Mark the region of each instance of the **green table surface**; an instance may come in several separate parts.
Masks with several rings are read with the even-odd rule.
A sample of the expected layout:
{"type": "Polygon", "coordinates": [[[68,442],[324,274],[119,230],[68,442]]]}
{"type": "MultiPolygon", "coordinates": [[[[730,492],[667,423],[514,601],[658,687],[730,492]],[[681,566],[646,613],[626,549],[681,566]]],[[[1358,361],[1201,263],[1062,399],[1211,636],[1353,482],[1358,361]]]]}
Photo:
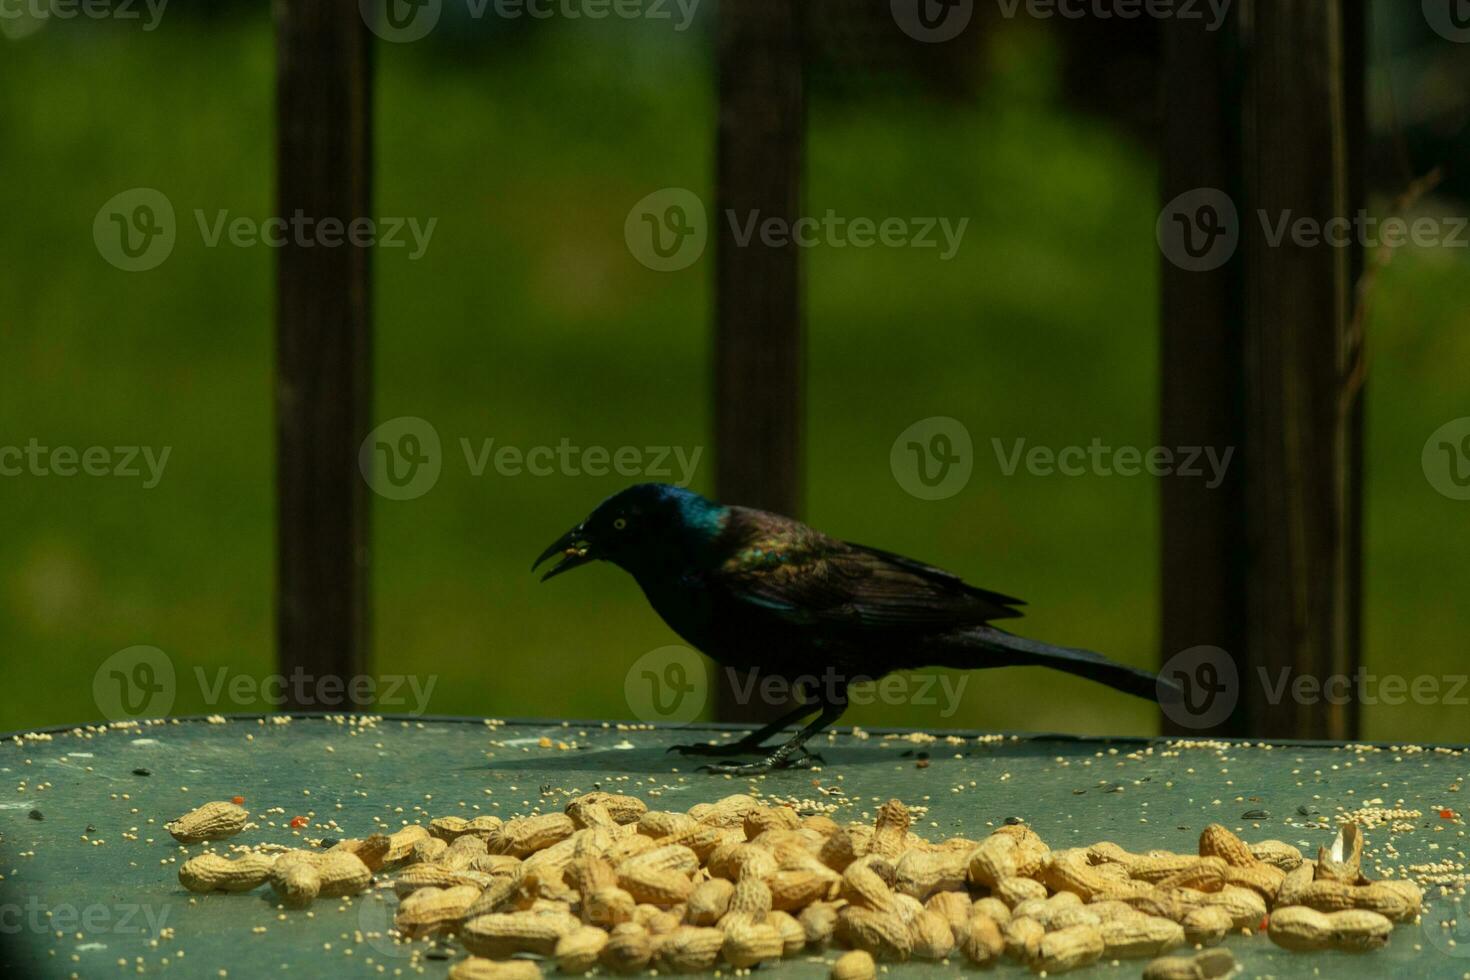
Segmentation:
{"type": "MultiPolygon", "coordinates": [[[[248,894],[191,896],[176,881],[179,862],[214,845],[179,846],[162,824],[201,802],[243,796],[255,824],[230,843],[306,845],[324,837],[357,836],[439,816],[560,811],[570,797],[598,788],[642,796],[654,808],[679,810],[738,791],[830,814],[835,820],[870,820],[880,802],[897,797],[915,810],[915,831],[936,840],[955,835],[978,837],[1012,817],[1026,820],[1055,848],[1111,840],[1129,849],[1194,850],[1201,827],[1219,821],[1251,840],[1281,838],[1310,853],[1333,838],[1340,815],[1365,808],[1401,807],[1423,815],[1367,830],[1371,867],[1412,868],[1459,886],[1430,885],[1422,923],[1399,926],[1388,949],[1366,955],[1285,953],[1260,936],[1228,939],[1248,977],[1459,978],[1470,976],[1470,915],[1462,910],[1467,841],[1458,814],[1470,756],[1458,748],[1185,742],[843,730],[813,743],[826,761],[821,770],[732,779],[696,772],[694,763],[664,751],[671,743],[733,737],[719,725],[666,729],[601,723],[490,722],[486,720],[252,716],[77,729],[7,737],[0,753],[0,966],[8,976],[102,977],[143,974],[186,976],[444,976],[451,960],[430,956],[431,944],[397,945],[386,935],[395,901],[390,887],[350,900],[319,900],[309,912],[278,910],[267,887],[248,894]],[[289,827],[296,816],[310,818],[305,829],[289,827]]],[[[762,976],[825,977],[831,957],[814,955],[761,968],[762,976]]],[[[956,976],[969,972],[957,956],[947,964],[891,964],[890,978],[956,976]]],[[[1078,978],[1140,976],[1142,960],[1069,973],[1078,978]]],[[[990,976],[1030,975],[1009,961],[990,976]]]]}

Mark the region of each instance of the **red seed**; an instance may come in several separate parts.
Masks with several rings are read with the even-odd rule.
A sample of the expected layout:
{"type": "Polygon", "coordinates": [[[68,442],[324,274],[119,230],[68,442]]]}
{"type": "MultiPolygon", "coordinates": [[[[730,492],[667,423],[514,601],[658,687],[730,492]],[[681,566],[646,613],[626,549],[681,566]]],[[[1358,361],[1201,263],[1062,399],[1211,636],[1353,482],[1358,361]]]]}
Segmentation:
{"type": "Polygon", "coordinates": [[[304,827],[308,824],[307,818],[303,816],[295,816],[290,822],[290,827],[298,829],[304,827]]]}
{"type": "Polygon", "coordinates": [[[244,803],[244,796],[237,795],[231,798],[233,799],[230,801],[236,805],[240,805],[244,803]]]}
{"type": "Polygon", "coordinates": [[[1269,915],[1262,917],[1258,927],[1258,932],[1263,933],[1267,932],[1269,927],[1269,915]]]}
{"type": "Polygon", "coordinates": [[[1439,810],[1439,815],[1441,819],[1452,820],[1456,818],[1456,814],[1453,810],[1446,808],[1439,810]]]}

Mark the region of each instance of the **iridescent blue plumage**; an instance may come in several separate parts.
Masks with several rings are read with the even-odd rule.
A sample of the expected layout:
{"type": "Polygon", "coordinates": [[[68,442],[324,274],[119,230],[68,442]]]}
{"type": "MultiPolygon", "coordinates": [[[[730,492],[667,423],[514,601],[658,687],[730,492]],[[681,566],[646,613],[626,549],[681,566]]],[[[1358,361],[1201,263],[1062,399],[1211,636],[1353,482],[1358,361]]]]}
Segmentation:
{"type": "Polygon", "coordinates": [[[702,496],[687,489],[664,485],[653,485],[661,487],[665,494],[677,502],[684,526],[692,532],[703,535],[712,540],[722,532],[729,518],[730,508],[713,502],[702,496]]]}

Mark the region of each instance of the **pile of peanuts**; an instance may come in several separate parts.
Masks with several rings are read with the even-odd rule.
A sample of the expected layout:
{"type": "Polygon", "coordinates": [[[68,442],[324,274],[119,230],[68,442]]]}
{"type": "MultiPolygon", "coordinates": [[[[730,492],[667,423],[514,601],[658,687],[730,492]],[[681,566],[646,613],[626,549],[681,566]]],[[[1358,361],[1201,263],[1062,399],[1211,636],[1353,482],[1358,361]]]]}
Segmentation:
{"type": "MultiPolygon", "coordinates": [[[[572,799],[563,812],[512,819],[448,816],[318,850],[195,856],[179,867],[180,882],[192,892],[243,892],[269,883],[284,907],[304,908],[317,898],[359,894],[387,873],[399,899],[394,924],[403,941],[454,936],[472,956],[451,967],[453,980],[537,980],[540,967],[517,954],[553,959],[562,972],[701,972],[723,965],[746,968],[838,944],[849,949],[831,967],[834,980],[871,980],[878,962],[959,958],[983,967],[1008,957],[1039,971],[1057,974],[1103,960],[1156,958],[1143,969],[1146,980],[1190,980],[1230,975],[1236,965],[1229,951],[1212,948],[1231,933],[1266,930],[1272,942],[1290,950],[1369,950],[1385,945],[1396,923],[1415,920],[1423,903],[1419,886],[1400,880],[1369,882],[1361,871],[1363,837],[1353,824],[1312,863],[1290,844],[1267,840],[1250,846],[1222,825],[1205,827],[1196,854],[1130,853],[1111,843],[1053,851],[1026,825],[1005,825],[980,841],[958,838],[931,842],[910,832],[910,811],[896,799],[881,806],[873,825],[846,825],[738,794],[681,812],[651,810],[637,797],[597,792],[572,799]],[[1190,955],[1163,955],[1190,946],[1190,955]]],[[[245,811],[230,803],[210,803],[167,826],[182,843],[226,839],[245,826],[245,811]]]]}

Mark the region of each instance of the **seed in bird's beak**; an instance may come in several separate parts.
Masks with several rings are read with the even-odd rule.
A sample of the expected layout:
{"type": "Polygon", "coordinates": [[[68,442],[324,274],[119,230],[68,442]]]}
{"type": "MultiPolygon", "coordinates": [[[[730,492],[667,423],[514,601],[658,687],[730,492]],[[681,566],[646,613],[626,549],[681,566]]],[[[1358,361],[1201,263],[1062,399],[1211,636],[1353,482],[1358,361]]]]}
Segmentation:
{"type": "Polygon", "coordinates": [[[594,559],[591,554],[592,542],[581,536],[582,529],[580,526],[568,532],[550,546],[533,564],[533,569],[552,557],[560,556],[561,563],[541,577],[543,581],[585,564],[594,559]]]}

